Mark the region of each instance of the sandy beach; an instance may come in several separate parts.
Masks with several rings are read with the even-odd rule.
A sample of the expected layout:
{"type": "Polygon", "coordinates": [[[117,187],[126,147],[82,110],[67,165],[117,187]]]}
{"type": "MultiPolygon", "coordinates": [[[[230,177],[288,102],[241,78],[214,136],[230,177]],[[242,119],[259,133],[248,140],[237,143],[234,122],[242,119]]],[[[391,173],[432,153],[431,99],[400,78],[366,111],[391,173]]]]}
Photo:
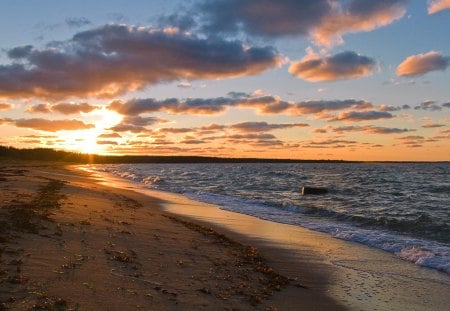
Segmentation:
{"type": "MultiPolygon", "coordinates": [[[[184,310],[188,309],[223,310],[286,310],[290,309],[319,310],[337,310],[342,308],[322,291],[310,288],[300,280],[278,273],[253,246],[244,244],[234,238],[230,238],[206,226],[163,211],[160,200],[128,190],[108,187],[100,184],[90,174],[69,170],[62,166],[37,163],[29,164],[16,164],[6,163],[1,166],[1,214],[1,231],[0,310],[184,310]]],[[[312,267],[302,267],[307,271],[312,267]]]]}

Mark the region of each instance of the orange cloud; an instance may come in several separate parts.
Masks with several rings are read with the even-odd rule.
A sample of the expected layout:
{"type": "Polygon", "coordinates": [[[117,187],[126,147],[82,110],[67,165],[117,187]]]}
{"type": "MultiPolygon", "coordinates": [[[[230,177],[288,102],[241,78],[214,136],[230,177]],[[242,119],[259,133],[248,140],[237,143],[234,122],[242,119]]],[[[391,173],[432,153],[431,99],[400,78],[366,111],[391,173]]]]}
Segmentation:
{"type": "Polygon", "coordinates": [[[378,68],[375,59],[360,55],[352,51],[341,52],[335,55],[322,58],[320,56],[309,51],[308,54],[304,58],[297,62],[293,62],[289,68],[289,72],[299,78],[312,82],[331,81],[354,78],[359,78],[367,76],[374,72],[378,68]]]}
{"type": "Polygon", "coordinates": [[[44,131],[53,132],[65,130],[77,130],[90,129],[96,127],[92,124],[87,124],[82,121],[73,119],[71,120],[50,120],[38,118],[33,118],[31,119],[22,119],[14,120],[15,126],[25,128],[27,128],[44,131]]]}
{"type": "Polygon", "coordinates": [[[122,138],[122,136],[120,134],[116,133],[105,133],[100,135],[99,134],[98,138],[122,138]]]}
{"type": "Polygon", "coordinates": [[[14,61],[12,64],[0,66],[0,96],[12,98],[23,97],[56,98],[79,97],[83,96],[110,97],[157,83],[182,79],[207,79],[226,78],[256,74],[281,64],[281,56],[271,47],[249,47],[238,41],[228,41],[217,38],[213,40],[179,32],[168,32],[161,29],[110,24],[94,29],[77,33],[71,40],[60,43],[58,47],[39,49],[29,46],[14,48],[8,51],[8,56],[14,61]]]}
{"type": "Polygon", "coordinates": [[[303,123],[281,124],[270,124],[266,122],[242,122],[244,123],[239,123],[231,125],[230,128],[242,132],[266,132],[279,129],[284,129],[298,127],[306,127],[310,125],[303,123]]]}
{"type": "Polygon", "coordinates": [[[6,103],[0,103],[0,111],[3,110],[9,110],[13,108],[14,106],[12,104],[6,103]]]}
{"type": "MultiPolygon", "coordinates": [[[[358,0],[340,1],[318,0],[226,0],[210,1],[204,0],[194,10],[199,12],[204,23],[200,28],[209,33],[235,33],[244,32],[248,34],[266,37],[301,36],[311,36],[318,45],[329,46],[342,43],[344,34],[352,32],[366,32],[387,25],[404,16],[409,0],[358,0]]],[[[183,16],[179,15],[178,21],[191,21],[191,28],[193,20],[190,16],[183,16]]]]}
{"type": "Polygon", "coordinates": [[[450,7],[450,0],[431,0],[433,1],[428,1],[428,13],[430,14],[434,14],[442,10],[449,9],[450,7]]]}
{"type": "Polygon", "coordinates": [[[97,106],[94,106],[87,103],[61,103],[52,105],[46,104],[40,104],[32,106],[27,108],[26,112],[35,113],[49,113],[56,112],[67,115],[70,114],[77,114],[81,112],[86,113],[90,112],[98,108],[97,106]]]}
{"type": "Polygon", "coordinates": [[[317,44],[325,46],[331,46],[335,44],[342,44],[343,40],[342,36],[346,33],[357,32],[367,32],[386,25],[390,24],[394,21],[403,17],[406,11],[407,0],[353,0],[348,3],[347,7],[343,8],[336,5],[337,9],[320,23],[312,32],[312,36],[317,44]]]}
{"type": "Polygon", "coordinates": [[[444,56],[440,53],[435,51],[432,51],[422,54],[413,55],[406,58],[402,63],[398,65],[397,70],[397,75],[402,76],[420,76],[432,71],[442,71],[446,70],[450,62],[449,57],[444,56]]]}

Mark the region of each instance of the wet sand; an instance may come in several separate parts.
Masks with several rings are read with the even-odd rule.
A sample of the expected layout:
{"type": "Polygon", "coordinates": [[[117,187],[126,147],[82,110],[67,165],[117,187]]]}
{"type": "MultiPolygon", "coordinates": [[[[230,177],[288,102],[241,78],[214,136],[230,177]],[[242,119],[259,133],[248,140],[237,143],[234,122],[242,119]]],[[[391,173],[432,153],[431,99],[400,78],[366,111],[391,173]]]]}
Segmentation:
{"type": "Polygon", "coordinates": [[[116,182],[110,178],[54,164],[38,163],[3,163],[0,167],[0,310],[258,310],[343,310],[342,303],[337,303],[329,289],[330,273],[316,258],[316,253],[308,254],[300,264],[290,265],[289,261],[293,252],[287,249],[275,248],[268,243],[260,243],[252,236],[246,236],[227,228],[175,214],[167,209],[172,204],[185,204],[181,197],[171,203],[161,194],[145,195],[116,182]],[[285,269],[289,266],[296,269],[285,269]]]}
{"type": "MultiPolygon", "coordinates": [[[[256,246],[270,265],[279,273],[299,282],[312,292],[316,292],[331,298],[339,305],[351,310],[446,310],[450,304],[450,278],[448,274],[431,269],[420,267],[381,250],[370,248],[360,244],[338,240],[327,235],[299,227],[266,221],[253,217],[221,210],[216,206],[195,201],[176,194],[144,189],[140,185],[122,180],[108,174],[96,173],[99,180],[121,188],[125,188],[163,199],[162,206],[169,212],[212,227],[217,231],[245,244],[256,246]]],[[[286,309],[292,309],[293,305],[288,303],[286,309]]]]}

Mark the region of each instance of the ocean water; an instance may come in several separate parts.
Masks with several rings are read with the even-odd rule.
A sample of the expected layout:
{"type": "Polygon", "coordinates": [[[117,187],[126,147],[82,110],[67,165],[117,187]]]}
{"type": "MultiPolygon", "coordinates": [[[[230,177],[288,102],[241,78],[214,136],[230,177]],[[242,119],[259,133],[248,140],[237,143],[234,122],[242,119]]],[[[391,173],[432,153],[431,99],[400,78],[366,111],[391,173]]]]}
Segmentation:
{"type": "Polygon", "coordinates": [[[312,163],[280,164],[251,163],[247,164],[136,164],[96,165],[94,169],[107,172],[140,184],[143,187],[182,194],[197,200],[218,205],[222,209],[254,216],[271,221],[305,227],[317,231],[324,232],[336,238],[357,242],[392,253],[401,258],[422,266],[439,270],[450,274],[450,163],[312,163]],[[302,196],[300,190],[302,186],[317,186],[329,188],[329,193],[324,195],[308,195],[302,196]]]}

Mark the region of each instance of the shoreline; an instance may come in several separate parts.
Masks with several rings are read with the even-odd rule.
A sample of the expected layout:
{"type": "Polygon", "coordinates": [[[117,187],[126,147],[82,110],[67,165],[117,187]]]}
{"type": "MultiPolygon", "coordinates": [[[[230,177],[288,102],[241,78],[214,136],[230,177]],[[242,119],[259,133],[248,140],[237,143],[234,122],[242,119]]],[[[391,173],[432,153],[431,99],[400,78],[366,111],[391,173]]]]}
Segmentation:
{"type": "Polygon", "coordinates": [[[70,167],[54,164],[36,162],[19,164],[1,163],[0,178],[1,195],[0,223],[17,211],[31,211],[29,223],[19,223],[25,230],[3,226],[0,232],[0,260],[2,267],[0,274],[0,310],[28,310],[33,307],[58,307],[62,310],[145,310],[149,309],[168,310],[202,309],[277,310],[442,310],[450,303],[447,293],[450,287],[448,276],[436,271],[418,267],[383,252],[354,243],[337,240],[324,234],[293,226],[274,223],[253,217],[221,210],[216,206],[191,200],[180,195],[143,189],[132,183],[109,175],[79,171],[83,166],[70,167]],[[29,231],[27,225],[33,225],[34,232],[29,231]],[[48,205],[55,205],[50,209],[44,209],[48,205]]]}
{"type": "Polygon", "coordinates": [[[328,295],[347,308],[357,310],[394,310],[408,308],[412,310],[443,310],[450,302],[445,293],[450,289],[450,277],[442,271],[418,266],[384,251],[353,242],[336,239],[326,234],[295,226],[266,221],[250,216],[222,210],[217,206],[192,200],[181,195],[154,190],[145,189],[134,183],[105,173],[107,179],[124,187],[155,197],[163,198],[165,202],[163,206],[170,212],[213,227],[213,228],[248,244],[257,246],[273,266],[279,271],[303,280],[307,285],[328,295]],[[311,267],[302,271],[301,266],[311,267]],[[317,278],[320,282],[313,282],[317,278]]]}
{"type": "Polygon", "coordinates": [[[145,195],[123,188],[112,188],[100,184],[98,179],[59,165],[35,162],[15,164],[1,163],[1,198],[0,221],[2,225],[0,245],[0,260],[2,267],[0,274],[0,310],[56,309],[61,310],[184,310],[188,309],[223,310],[283,310],[290,309],[341,310],[345,309],[322,292],[304,286],[302,281],[283,275],[271,266],[252,244],[248,244],[203,225],[180,216],[172,216],[161,209],[162,199],[145,195]]]}

